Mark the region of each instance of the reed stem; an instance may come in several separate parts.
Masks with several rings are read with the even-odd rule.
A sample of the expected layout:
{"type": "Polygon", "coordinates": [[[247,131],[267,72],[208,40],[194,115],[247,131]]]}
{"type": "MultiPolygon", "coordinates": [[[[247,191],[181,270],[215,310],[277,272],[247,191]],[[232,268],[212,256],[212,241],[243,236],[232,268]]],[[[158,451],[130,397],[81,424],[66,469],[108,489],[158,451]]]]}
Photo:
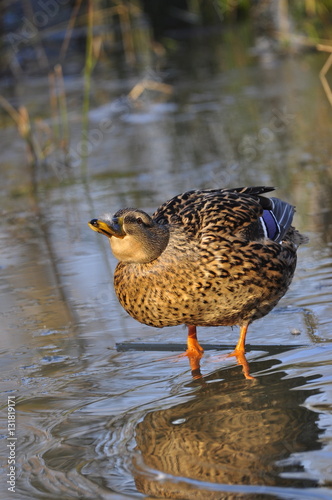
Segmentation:
{"type": "Polygon", "coordinates": [[[94,19],[93,0],[88,0],[88,20],[87,29],[86,54],[84,72],[83,108],[82,113],[82,139],[81,168],[81,175],[83,180],[87,181],[87,171],[88,149],[89,114],[91,83],[91,77],[93,66],[93,23],[94,19]]]}

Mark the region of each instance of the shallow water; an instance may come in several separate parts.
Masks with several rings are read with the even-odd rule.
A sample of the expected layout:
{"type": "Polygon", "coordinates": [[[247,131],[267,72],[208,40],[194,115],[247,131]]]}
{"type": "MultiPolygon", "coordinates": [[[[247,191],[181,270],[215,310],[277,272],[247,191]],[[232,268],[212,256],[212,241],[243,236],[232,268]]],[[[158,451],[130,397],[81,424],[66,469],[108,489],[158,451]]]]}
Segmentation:
{"type": "MultiPolygon", "coordinates": [[[[135,102],[125,98],[127,91],[146,74],[123,80],[113,73],[111,86],[102,74],[96,81],[90,118],[88,182],[82,181],[79,162],[80,138],[73,81],[67,82],[71,103],[71,171],[53,158],[52,166],[38,170],[38,192],[29,192],[29,172],[25,165],[25,150],[13,127],[2,129],[1,238],[1,383],[4,421],[7,426],[7,397],[16,396],[17,438],[17,481],[15,499],[115,499],[141,496],[189,499],[252,498],[332,498],[332,338],[330,322],[332,307],[332,178],[330,129],[332,113],[317,76],[325,56],[310,54],[280,59],[270,55],[268,61],[251,57],[246,47],[240,47],[231,59],[227,45],[215,42],[209,55],[200,46],[171,60],[165,74],[149,73],[149,78],[168,81],[173,93],[145,91],[135,102]],[[253,184],[277,185],[277,195],[297,205],[296,226],[310,236],[310,243],[300,249],[297,272],[290,290],[274,311],[251,326],[247,339],[251,347],[247,357],[254,380],[245,380],[234,358],[227,358],[227,349],[207,350],[201,362],[202,379],[192,380],[188,360],[168,351],[120,351],[115,347],[118,342],[185,343],[186,333],[182,326],[159,330],[135,323],[118,305],[111,283],[115,262],[103,237],[90,232],[86,222],[95,216],[129,205],[151,212],[166,199],[187,189],[253,184]],[[113,126],[102,128],[106,118],[113,126]]],[[[199,339],[206,344],[236,344],[237,328],[199,328],[199,339]]],[[[47,101],[46,81],[40,80],[37,87],[26,81],[26,99],[41,110],[47,101]]],[[[5,482],[7,465],[3,462],[1,498],[9,499],[5,482]]]]}

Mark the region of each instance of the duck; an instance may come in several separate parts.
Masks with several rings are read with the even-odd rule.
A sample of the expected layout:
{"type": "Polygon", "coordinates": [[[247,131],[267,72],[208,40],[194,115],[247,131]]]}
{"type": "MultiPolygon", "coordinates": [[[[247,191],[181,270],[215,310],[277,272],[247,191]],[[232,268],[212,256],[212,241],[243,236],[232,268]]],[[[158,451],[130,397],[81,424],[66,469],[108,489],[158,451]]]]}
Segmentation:
{"type": "MultiPolygon", "coordinates": [[[[158,328],[180,325],[187,325],[187,355],[190,359],[199,360],[204,352],[197,338],[197,327],[239,325],[240,332],[237,344],[231,355],[237,356],[241,365],[246,366],[245,345],[248,327],[254,321],[266,315],[273,309],[288,290],[295,271],[298,246],[308,240],[292,226],[295,207],[284,200],[263,195],[275,191],[274,187],[258,186],[249,187],[191,190],[180,194],[162,204],[151,216],[139,208],[122,208],[113,214],[107,213],[101,217],[90,220],[88,224],[91,229],[106,236],[109,240],[111,249],[118,262],[114,274],[114,286],[119,302],[129,315],[141,323],[158,328]]],[[[251,378],[247,367],[246,374],[251,378]]]]}

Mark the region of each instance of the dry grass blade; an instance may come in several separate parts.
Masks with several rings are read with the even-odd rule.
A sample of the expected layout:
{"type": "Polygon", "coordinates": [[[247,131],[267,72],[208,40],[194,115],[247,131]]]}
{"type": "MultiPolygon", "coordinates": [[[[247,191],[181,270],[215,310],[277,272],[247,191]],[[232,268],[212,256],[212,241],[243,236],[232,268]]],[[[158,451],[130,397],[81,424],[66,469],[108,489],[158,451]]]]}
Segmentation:
{"type": "Polygon", "coordinates": [[[136,84],[132,89],[128,95],[129,99],[133,100],[137,100],[140,96],[145,90],[151,90],[167,94],[171,94],[173,90],[172,86],[167,84],[152,80],[144,79],[144,80],[136,84]]]}
{"type": "Polygon", "coordinates": [[[61,148],[66,152],[68,152],[69,142],[70,138],[67,107],[66,96],[62,67],[60,64],[57,64],[54,69],[56,80],[58,87],[58,100],[59,114],[61,118],[60,122],[62,127],[61,144],[61,148]]]}
{"type": "Polygon", "coordinates": [[[20,116],[18,112],[15,109],[4,97],[0,95],[0,104],[3,108],[11,117],[17,126],[20,120],[20,116]]]}
{"type": "MultiPolygon", "coordinates": [[[[88,7],[88,21],[87,30],[86,51],[86,55],[84,71],[84,82],[82,128],[82,144],[85,144],[87,150],[87,141],[89,125],[89,115],[88,117],[90,102],[91,78],[94,63],[93,50],[93,37],[94,15],[93,0],[89,0],[88,7]]],[[[86,180],[87,176],[87,156],[83,154],[81,164],[81,175],[83,180],[86,180]]]]}
{"type": "Polygon", "coordinates": [[[327,80],[326,76],[328,72],[332,65],[332,46],[319,44],[317,47],[318,50],[330,53],[329,57],[328,58],[322,68],[319,74],[320,79],[325,92],[328,99],[332,107],[332,91],[328,81],[327,80]]]}
{"type": "Polygon", "coordinates": [[[73,29],[82,3],[82,0],[77,0],[74,7],[67,27],[63,43],[62,44],[60,52],[60,61],[63,61],[64,58],[68,49],[69,44],[72,34],[73,29]]]}
{"type": "Polygon", "coordinates": [[[29,161],[37,164],[41,157],[40,150],[36,142],[33,137],[30,120],[29,114],[27,109],[25,106],[21,106],[17,111],[3,96],[0,95],[0,104],[5,110],[13,120],[21,137],[24,139],[28,147],[29,161]]]}

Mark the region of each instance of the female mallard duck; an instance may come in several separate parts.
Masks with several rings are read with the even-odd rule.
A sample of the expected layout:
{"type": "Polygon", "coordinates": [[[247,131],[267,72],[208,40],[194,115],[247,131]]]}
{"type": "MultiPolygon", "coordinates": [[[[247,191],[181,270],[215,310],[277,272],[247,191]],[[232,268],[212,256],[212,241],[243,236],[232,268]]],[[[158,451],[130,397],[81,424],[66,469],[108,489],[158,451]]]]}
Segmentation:
{"type": "Polygon", "coordinates": [[[196,326],[240,325],[241,331],[234,355],[244,355],[247,328],[251,322],[267,314],[286,292],[291,282],[296,266],[296,252],[298,245],[305,240],[291,225],[295,207],[276,198],[267,198],[259,195],[272,191],[273,187],[246,187],[232,189],[192,190],[176,196],[162,205],[151,217],[142,210],[131,208],[121,209],[113,215],[106,215],[100,219],[92,219],[89,223],[90,228],[107,236],[114,255],[119,261],[115,271],[114,280],[116,293],[121,304],[131,316],[142,323],[156,327],[160,327],[184,324],[188,325],[187,354],[192,357],[201,357],[203,350],[197,341],[196,326]]]}

